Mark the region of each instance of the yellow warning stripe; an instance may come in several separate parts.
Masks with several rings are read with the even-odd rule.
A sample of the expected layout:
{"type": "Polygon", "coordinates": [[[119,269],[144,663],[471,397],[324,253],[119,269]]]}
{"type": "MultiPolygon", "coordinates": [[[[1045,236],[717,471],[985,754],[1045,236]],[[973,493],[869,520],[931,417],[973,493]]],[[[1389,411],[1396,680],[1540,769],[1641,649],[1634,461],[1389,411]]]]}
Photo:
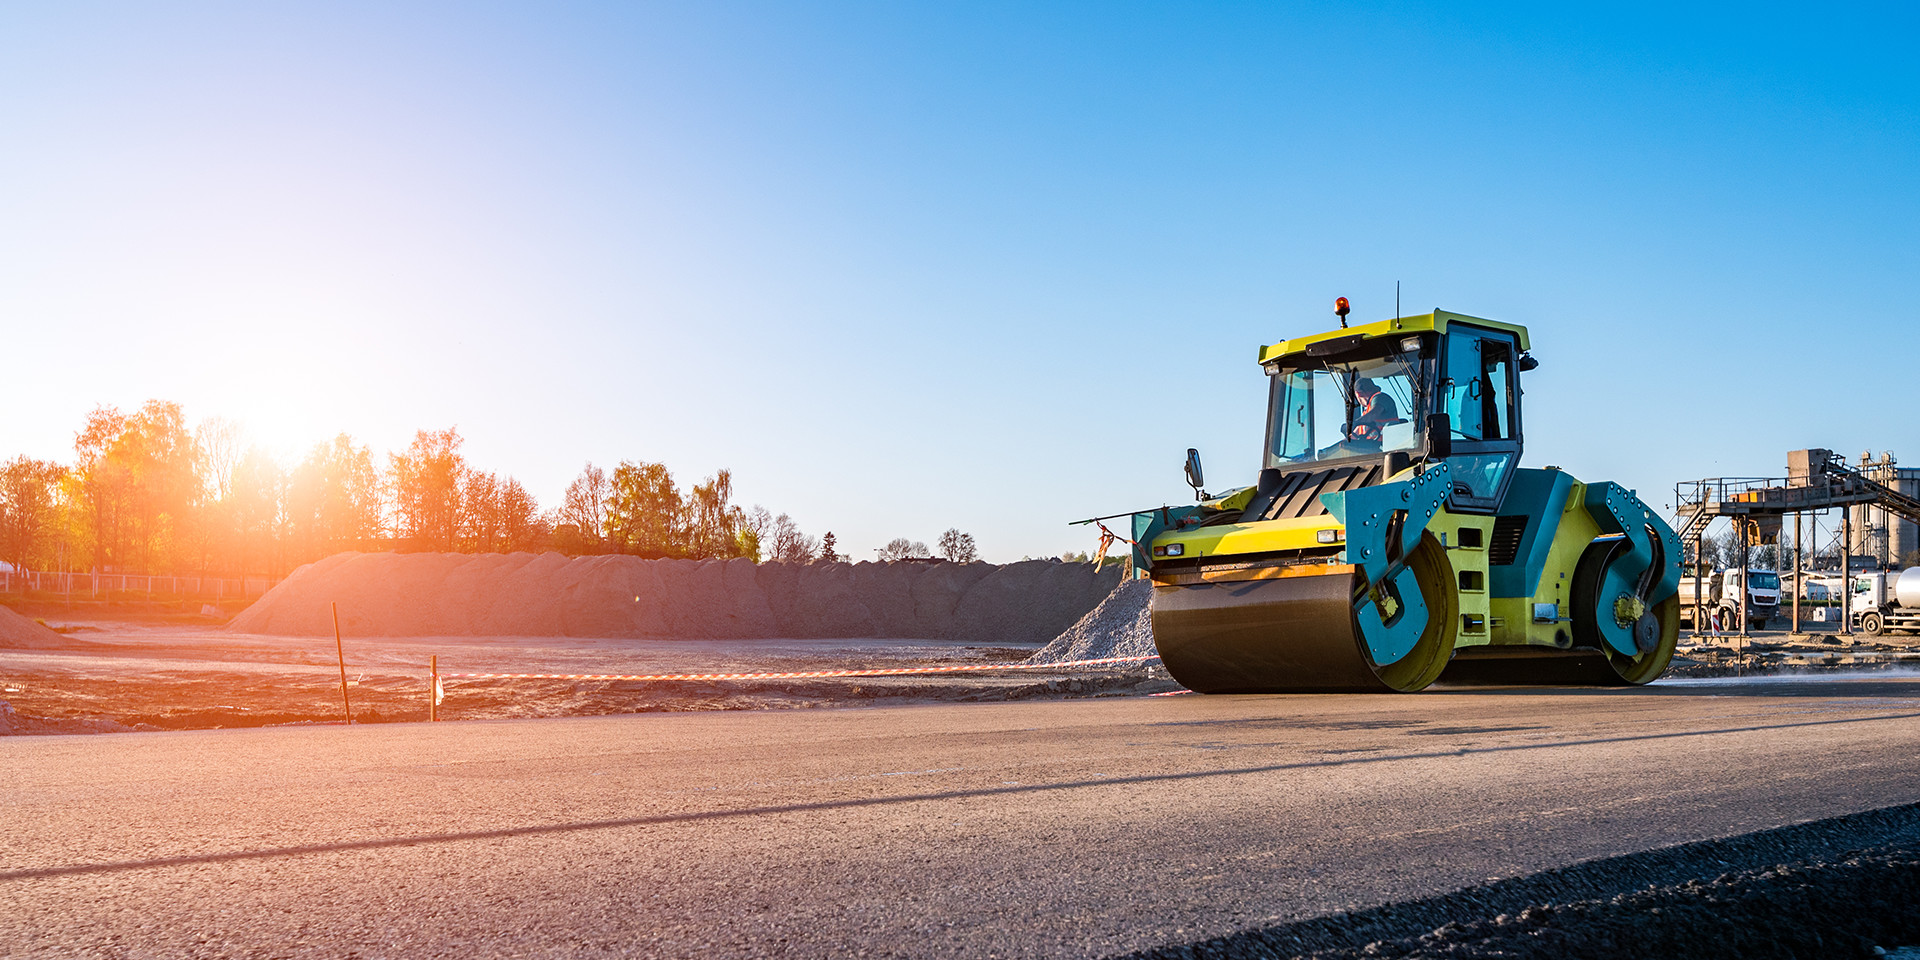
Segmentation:
{"type": "Polygon", "coordinates": [[[1206,570],[1192,573],[1180,572],[1165,573],[1155,572],[1152,577],[1155,583],[1169,585],[1255,581],[1317,576],[1350,575],[1356,567],[1349,564],[1281,564],[1273,565],[1206,570]]]}

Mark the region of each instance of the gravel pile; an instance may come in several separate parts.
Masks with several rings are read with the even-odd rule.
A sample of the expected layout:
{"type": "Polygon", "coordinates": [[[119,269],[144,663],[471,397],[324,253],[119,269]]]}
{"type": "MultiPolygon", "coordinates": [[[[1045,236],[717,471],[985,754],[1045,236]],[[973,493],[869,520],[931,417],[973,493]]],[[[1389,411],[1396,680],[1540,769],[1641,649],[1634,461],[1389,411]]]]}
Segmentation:
{"type": "Polygon", "coordinates": [[[230,629],[244,633],[320,637],[332,636],[331,604],[338,603],[342,631],[352,636],[500,636],[717,639],[842,638],[873,637],[999,643],[1043,643],[1074,623],[1111,591],[1121,576],[1117,566],[1097,572],[1091,564],[1033,560],[1007,565],[976,563],[763,563],[739,559],[723,561],[648,560],[627,556],[502,555],[346,553],[302,567],[231,622],[230,629]]]}
{"type": "Polygon", "coordinates": [[[0,649],[46,649],[67,646],[69,642],[59,634],[43,625],[0,606],[0,649]]]}
{"type": "Polygon", "coordinates": [[[1136,960],[1211,960],[1215,958],[1425,958],[1543,960],[1638,960],[1649,957],[1724,958],[1872,957],[1920,943],[1920,939],[1920,805],[1908,805],[1736,837],[1596,861],[1429,898],[1131,954],[1136,960]]]}
{"type": "Polygon", "coordinates": [[[1052,663],[1077,660],[1150,655],[1156,653],[1150,619],[1151,580],[1135,579],[1121,582],[1093,609],[1027,660],[1031,663],[1052,663]]]}

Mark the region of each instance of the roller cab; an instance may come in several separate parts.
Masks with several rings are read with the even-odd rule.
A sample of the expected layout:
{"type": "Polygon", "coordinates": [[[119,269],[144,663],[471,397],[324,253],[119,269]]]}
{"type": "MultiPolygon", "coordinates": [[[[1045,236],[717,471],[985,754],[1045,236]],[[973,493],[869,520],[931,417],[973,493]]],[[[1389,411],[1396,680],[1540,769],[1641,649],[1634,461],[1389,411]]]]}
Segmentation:
{"type": "MultiPolygon", "coordinates": [[[[1258,357],[1271,382],[1261,469],[1255,483],[1193,504],[1134,515],[1135,565],[1154,581],[1153,628],[1163,662],[1176,680],[1201,692],[1415,691],[1436,681],[1538,683],[1647,683],[1664,671],[1678,637],[1679,545],[1672,530],[1630,491],[1608,482],[1583,484],[1555,468],[1522,469],[1521,372],[1535,367],[1525,328],[1438,310],[1266,345],[1258,357]]],[[[1188,473],[1199,488],[1197,458],[1188,473]]]]}

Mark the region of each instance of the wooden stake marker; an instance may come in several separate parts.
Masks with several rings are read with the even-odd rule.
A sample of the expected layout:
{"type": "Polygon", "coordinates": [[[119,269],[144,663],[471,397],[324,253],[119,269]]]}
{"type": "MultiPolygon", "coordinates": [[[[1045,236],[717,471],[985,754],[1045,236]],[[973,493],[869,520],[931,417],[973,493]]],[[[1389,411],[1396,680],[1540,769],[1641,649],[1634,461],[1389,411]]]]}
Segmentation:
{"type": "Polygon", "coordinates": [[[331,604],[333,621],[336,635],[336,647],[339,663],[341,692],[343,700],[343,710],[346,724],[352,725],[351,711],[346,672],[344,665],[344,653],[339,624],[337,602],[331,604]]]}

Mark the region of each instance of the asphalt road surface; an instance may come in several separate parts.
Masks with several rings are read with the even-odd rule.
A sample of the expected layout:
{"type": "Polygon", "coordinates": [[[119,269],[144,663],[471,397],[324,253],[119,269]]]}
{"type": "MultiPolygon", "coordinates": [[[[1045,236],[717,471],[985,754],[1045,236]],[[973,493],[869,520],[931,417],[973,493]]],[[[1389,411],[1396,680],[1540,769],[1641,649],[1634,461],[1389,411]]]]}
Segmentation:
{"type": "Polygon", "coordinates": [[[1407,696],[1172,697],[1001,704],[12,738],[0,742],[0,955],[101,957],[1100,956],[1395,901],[1606,856],[1919,801],[1920,678],[1662,685],[1640,690],[1442,692],[1407,696]]]}

